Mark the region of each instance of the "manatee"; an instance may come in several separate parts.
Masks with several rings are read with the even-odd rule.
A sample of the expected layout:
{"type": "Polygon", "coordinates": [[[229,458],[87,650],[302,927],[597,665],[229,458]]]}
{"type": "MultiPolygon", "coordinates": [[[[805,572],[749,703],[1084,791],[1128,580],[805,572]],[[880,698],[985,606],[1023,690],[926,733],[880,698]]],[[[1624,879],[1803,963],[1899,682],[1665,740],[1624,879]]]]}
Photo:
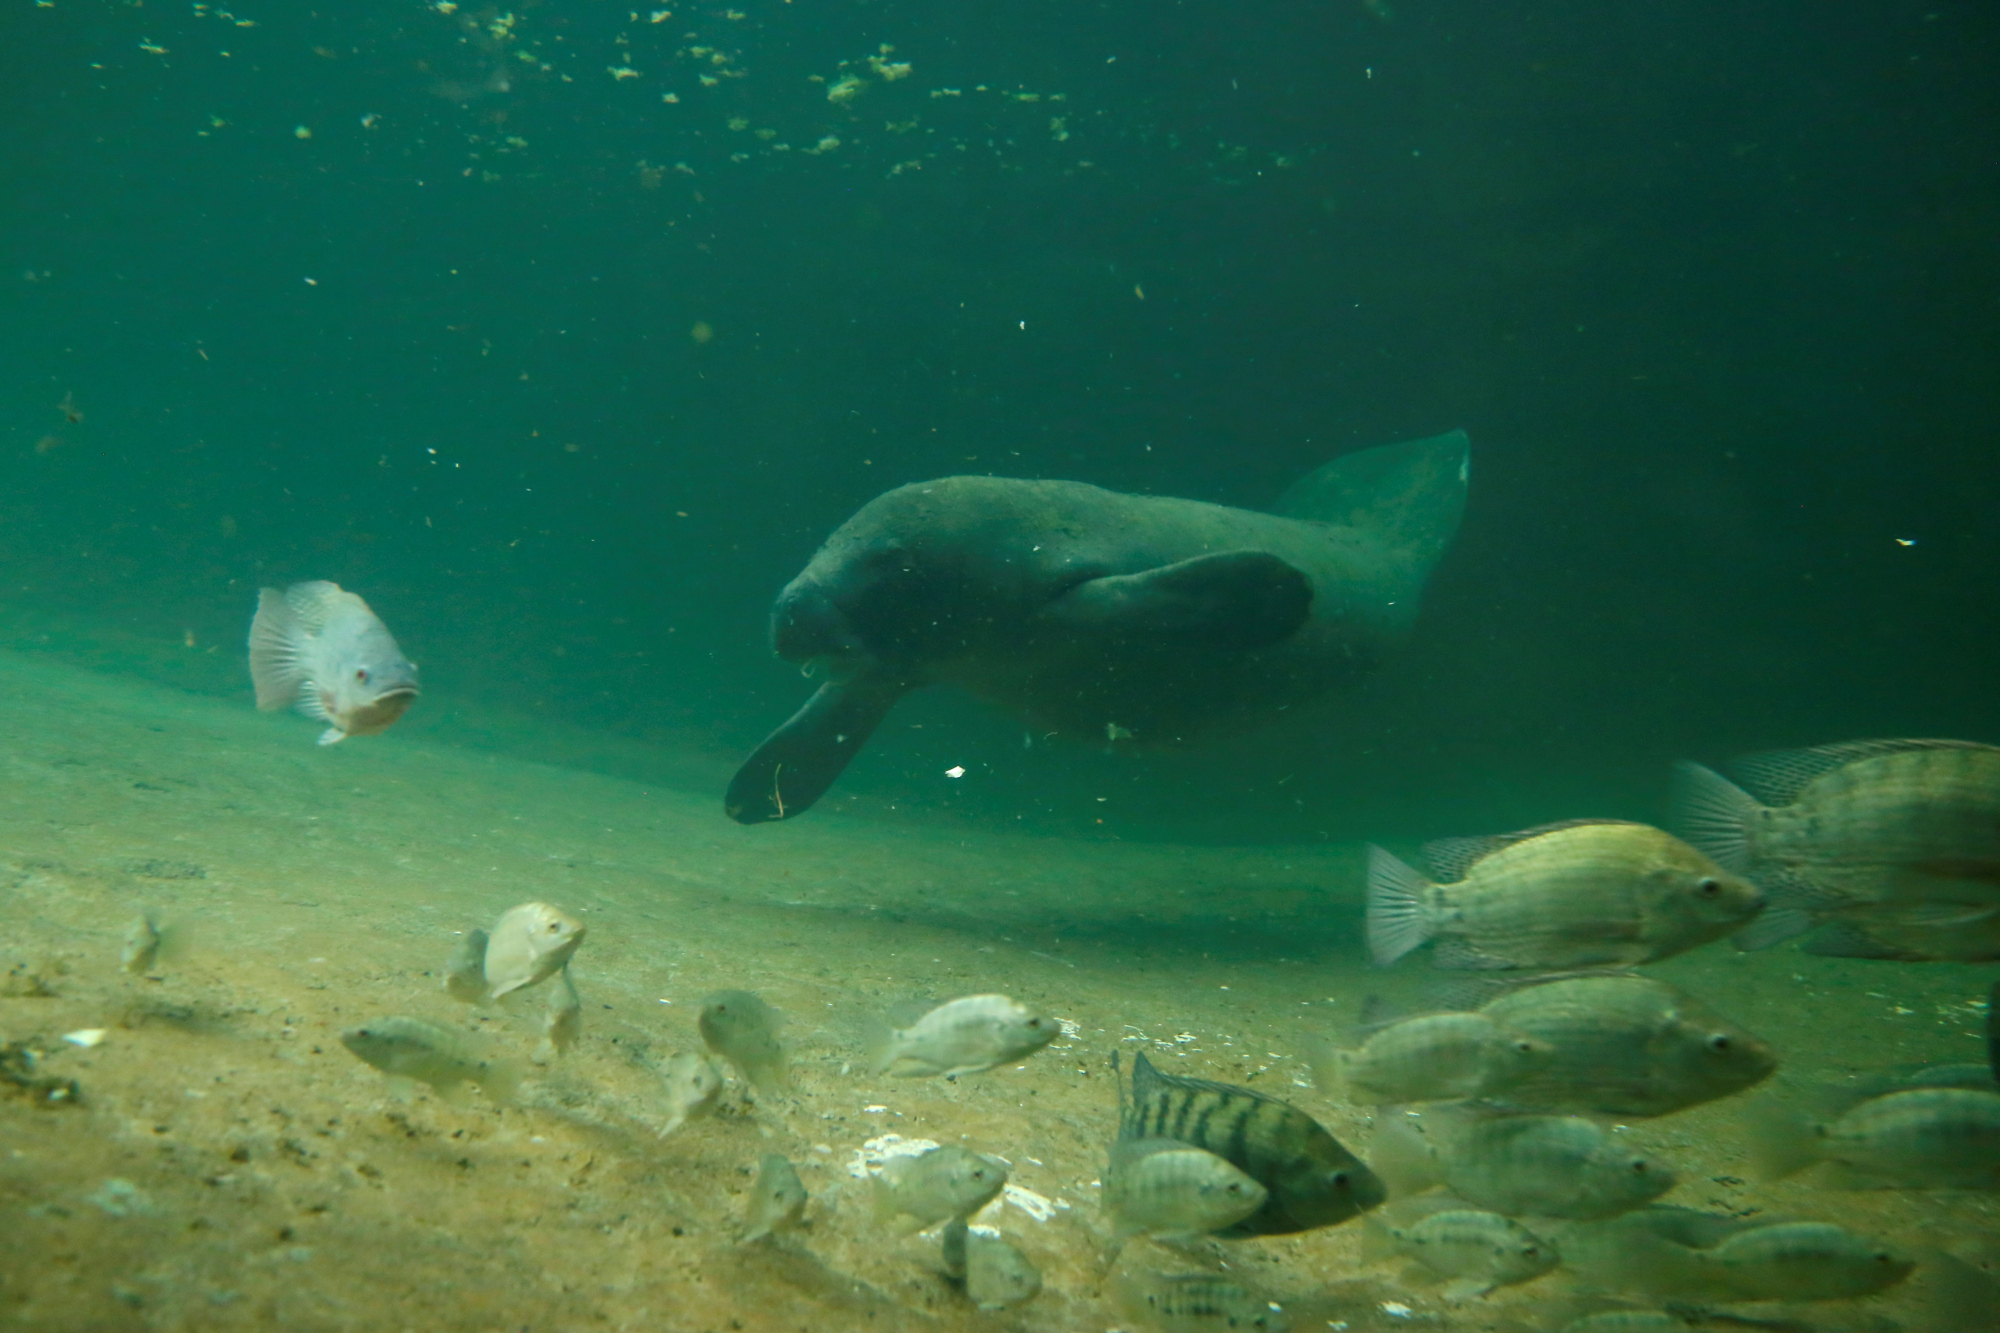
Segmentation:
{"type": "Polygon", "coordinates": [[[1470,445],[1463,431],[1346,454],[1297,482],[1268,514],[1186,499],[1122,494],[1080,482],[957,476],[899,487],[872,500],[840,526],[776,600],[770,628],[776,654],[825,676],[814,696],[740,767],[725,795],[728,816],[746,825],[798,816],[826,792],[898,699],[911,690],[945,683],[1007,708],[1036,728],[1078,738],[1111,736],[1142,745],[1178,745],[1215,726],[1248,723],[1354,682],[1375,667],[1414,622],[1425,580],[1457,530],[1466,495],[1470,445]]]}

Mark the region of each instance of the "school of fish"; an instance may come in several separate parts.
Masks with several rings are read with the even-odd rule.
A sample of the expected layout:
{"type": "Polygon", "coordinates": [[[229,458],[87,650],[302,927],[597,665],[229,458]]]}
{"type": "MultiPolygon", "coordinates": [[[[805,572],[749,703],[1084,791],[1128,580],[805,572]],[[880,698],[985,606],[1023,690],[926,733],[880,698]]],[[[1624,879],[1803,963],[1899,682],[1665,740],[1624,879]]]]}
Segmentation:
{"type": "MultiPolygon", "coordinates": [[[[1384,967],[1423,947],[1444,974],[1428,1002],[1398,1014],[1376,1006],[1358,1029],[1305,1050],[1319,1092],[1373,1111],[1368,1162],[1297,1105],[1264,1091],[1158,1068],[1145,1048],[1110,1054],[1118,1094],[1099,1183],[1108,1264],[1135,1237],[1182,1248],[1185,1271],[1120,1268],[1104,1290],[1134,1326],[1161,1330],[1288,1329],[1292,1318],[1245,1280],[1210,1269],[1219,1248],[1362,1221],[1365,1261],[1422,1275],[1450,1305],[1568,1272],[1584,1298],[1551,1306],[1550,1330],[1820,1327],[1759,1314],[1856,1301],[1925,1278],[1951,1294],[1936,1329],[2000,1327],[1992,1279],[1942,1251],[1905,1253],[1849,1228],[1840,1217],[1730,1216],[1657,1203],[1681,1181],[1673,1165],[1622,1142],[1622,1125],[1739,1095],[1771,1079],[1781,1056],[1768,1042],[1643,967],[1721,940],[1750,953],[1803,934],[1809,953],[1895,961],[2000,962],[2000,748],[1951,740],[1868,740],[1753,756],[1721,772],[1689,762],[1674,769],[1670,831],[1624,820],[1574,819],[1498,836],[1441,838],[1422,849],[1423,871],[1381,847],[1367,848],[1366,946],[1384,967]]],[[[1796,1098],[1770,1098],[1746,1117],[1742,1150],[1760,1180],[1806,1177],[1830,1189],[2000,1190],[2000,985],[1987,997],[1988,1062],[1873,1073],[1801,1109],[1796,1098]]],[[[363,599],[324,581],[261,593],[249,653],[259,707],[294,706],[327,725],[321,744],[385,731],[417,697],[416,671],[363,599]]],[[[1009,1186],[1009,1163],[966,1144],[891,1154],[865,1171],[872,1222],[889,1235],[937,1231],[939,1272],[973,1306],[995,1312],[1037,1298],[1044,1282],[1028,1251],[978,1219],[1009,1186]]],[[[482,1009],[546,986],[535,1065],[560,1060],[584,1038],[584,1002],[571,970],[589,931],[549,902],[526,902],[461,932],[440,971],[448,996],[482,1009]]],[[[703,998],[694,1023],[702,1046],[659,1061],[654,1128],[667,1135],[718,1107],[731,1070],[752,1098],[793,1096],[783,1016],[755,992],[730,988],[703,998]]],[[[860,1062],[880,1075],[954,1080],[1029,1061],[1063,1033],[1063,1024],[1001,993],[954,997],[882,1031],[860,1062]]],[[[468,1027],[388,1014],[343,1032],[345,1048],[398,1085],[516,1105],[529,1070],[468,1027]]],[[[748,1191],[740,1243],[809,1247],[815,1205],[789,1159],[764,1153],[748,1191]]],[[[127,930],[119,966],[136,977],[157,969],[168,930],[149,911],[127,930]]]]}

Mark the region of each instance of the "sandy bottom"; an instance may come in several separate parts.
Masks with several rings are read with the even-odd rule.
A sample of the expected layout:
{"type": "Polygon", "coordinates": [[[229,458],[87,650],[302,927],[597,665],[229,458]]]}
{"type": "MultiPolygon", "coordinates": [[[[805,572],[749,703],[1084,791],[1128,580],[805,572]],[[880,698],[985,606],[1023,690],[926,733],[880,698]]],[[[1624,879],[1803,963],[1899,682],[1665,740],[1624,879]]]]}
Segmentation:
{"type": "MultiPolygon", "coordinates": [[[[1307,1038],[1342,1032],[1368,992],[1410,987],[1426,969],[1370,972],[1359,947],[1359,858],[1354,847],[1223,849],[1038,841],[823,816],[747,831],[722,819],[717,791],[673,791],[449,748],[405,733],[318,750],[314,724],[15,655],[0,661],[0,1040],[40,1051],[38,1075],[76,1081],[81,1098],[53,1106],[0,1084],[0,1322],[46,1330],[1138,1329],[1114,1302],[1095,1184],[1117,1121],[1109,1052],[1145,1048],[1164,1069],[1281,1092],[1366,1156],[1370,1113],[1312,1090],[1300,1056],[1307,1038]],[[888,1135],[962,1143],[1007,1159],[1023,1192],[985,1216],[1039,1265],[1046,1289],[1025,1307],[981,1313],[940,1275],[935,1237],[897,1237],[875,1226],[850,1166],[866,1142],[888,1135]],[[562,905],[590,927],[572,971],[586,1003],[582,1043],[559,1062],[536,1068],[542,992],[476,1011],[443,994],[440,968],[460,932],[537,897],[562,905]],[[869,1027],[894,1003],[1000,989],[1063,1019],[1073,1034],[1025,1064],[951,1082],[879,1079],[861,1059],[869,1027]],[[795,1087],[766,1097],[732,1084],[720,1112],[663,1138],[657,1062],[697,1044],[700,999],[723,986],[753,988],[787,1014],[795,1087]],[[418,1015],[478,1032],[530,1074],[516,1106],[401,1092],[341,1047],[341,1029],[389,1014],[418,1015]],[[804,1228],[784,1244],[739,1245],[746,1194],[760,1154],[786,1153],[815,1197],[804,1228]],[[120,972],[120,938],[142,907],[159,913],[170,939],[153,977],[120,972]],[[63,1039],[103,1028],[90,1048],[63,1039]]],[[[1660,969],[1785,1052],[1788,1070],[1812,1075],[1921,1060],[1974,1060],[1989,969],[1852,963],[1709,948],[1660,969]]],[[[1297,1237],[1125,1253],[1123,1267],[1227,1269],[1286,1308],[1295,1328],[1552,1329],[1590,1304],[1567,1273],[1456,1306],[1400,1264],[1363,1261],[1357,1225],[1297,1237]]],[[[1672,1162],[1683,1181],[1666,1203],[1827,1218],[1901,1245],[1935,1245],[1985,1263],[2000,1221],[1990,1194],[1831,1191],[1809,1177],[1766,1187],[1744,1182],[1738,1099],[1632,1127],[1632,1140],[1672,1162]]],[[[1944,1327],[1903,1291],[1808,1312],[1813,1327],[1944,1327]]]]}

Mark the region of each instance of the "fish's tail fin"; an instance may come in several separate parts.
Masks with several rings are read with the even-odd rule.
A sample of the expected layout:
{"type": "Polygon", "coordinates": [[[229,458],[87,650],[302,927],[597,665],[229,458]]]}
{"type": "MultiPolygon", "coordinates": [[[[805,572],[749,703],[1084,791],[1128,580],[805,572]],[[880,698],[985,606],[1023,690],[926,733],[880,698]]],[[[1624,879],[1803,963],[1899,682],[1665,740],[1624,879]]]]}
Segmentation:
{"type": "Polygon", "coordinates": [[[1805,1169],[1821,1159],[1819,1131],[1805,1116],[1790,1108],[1768,1101],[1747,1111],[1743,1122],[1753,1178],[1766,1182],[1784,1179],[1805,1169]]]}
{"type": "Polygon", "coordinates": [[[1368,944],[1375,963],[1386,966],[1424,943],[1431,933],[1424,909],[1424,898],[1432,886],[1424,876],[1386,850],[1371,844],[1368,848],[1368,880],[1366,914],[1368,944]]]}
{"type": "Polygon", "coordinates": [[[1345,1069],[1350,1055],[1328,1038],[1310,1039],[1305,1045],[1304,1054],[1314,1088],[1325,1096],[1332,1097],[1346,1092],[1345,1069]]]}
{"type": "Polygon", "coordinates": [[[1765,809],[1754,797],[1709,768],[1684,760],[1674,765],[1671,791],[1669,823],[1673,832],[1726,870],[1739,875],[1749,874],[1753,860],[1748,826],[1765,809]]]}
{"type": "Polygon", "coordinates": [[[1384,545],[1403,554],[1419,582],[1444,554],[1459,526],[1466,499],[1469,474],[1469,438],[1462,429],[1433,437],[1353,452],[1329,462],[1291,486],[1273,509],[1280,516],[1353,528],[1374,534],[1384,545]]]}
{"type": "Polygon", "coordinates": [[[249,636],[249,661],[258,709],[269,711],[292,706],[307,675],[300,653],[307,634],[293,605],[279,589],[262,588],[249,636]]]}

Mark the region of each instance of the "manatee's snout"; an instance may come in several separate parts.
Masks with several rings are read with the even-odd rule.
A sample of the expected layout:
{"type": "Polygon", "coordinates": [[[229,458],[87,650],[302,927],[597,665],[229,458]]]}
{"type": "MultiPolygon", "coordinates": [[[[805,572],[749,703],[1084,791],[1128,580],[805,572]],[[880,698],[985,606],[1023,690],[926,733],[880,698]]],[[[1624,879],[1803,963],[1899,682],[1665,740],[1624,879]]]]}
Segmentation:
{"type": "Polygon", "coordinates": [[[866,649],[848,618],[817,583],[795,579],[781,594],[772,612],[771,629],[773,646],[778,656],[788,661],[803,662],[818,658],[855,658],[863,655],[866,649]]]}

